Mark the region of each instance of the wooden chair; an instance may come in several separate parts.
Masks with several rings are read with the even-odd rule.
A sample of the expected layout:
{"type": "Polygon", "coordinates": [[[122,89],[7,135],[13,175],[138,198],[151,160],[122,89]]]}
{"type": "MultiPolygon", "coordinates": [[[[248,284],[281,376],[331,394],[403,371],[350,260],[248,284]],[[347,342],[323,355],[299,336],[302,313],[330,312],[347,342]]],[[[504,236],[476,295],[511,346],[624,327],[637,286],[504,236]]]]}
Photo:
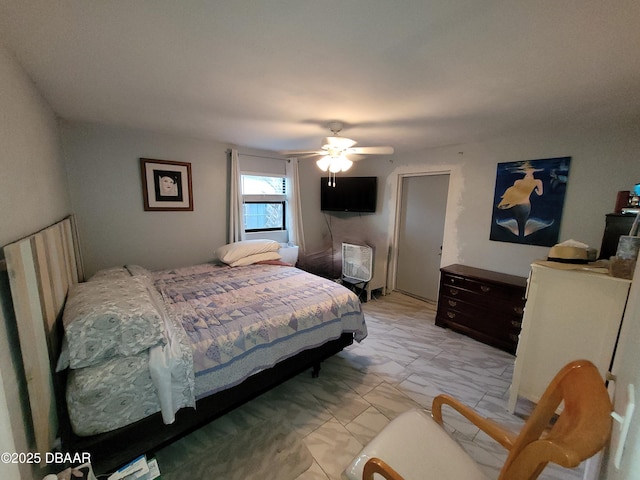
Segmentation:
{"type": "Polygon", "coordinates": [[[369,444],[344,472],[343,477],[353,480],[374,480],[374,474],[378,474],[388,480],[415,480],[434,477],[440,480],[466,480],[487,478],[475,462],[443,429],[442,406],[448,405],[464,416],[508,450],[508,456],[499,476],[499,480],[531,480],[537,478],[549,462],[572,469],[602,449],[609,439],[612,423],[611,413],[612,407],[604,382],[595,366],[585,359],[568,363],[553,379],[519,434],[507,430],[447,395],[439,395],[433,400],[432,419],[415,409],[405,412],[387,425],[369,444]],[[551,426],[561,402],[564,402],[562,412],[551,426]]]}

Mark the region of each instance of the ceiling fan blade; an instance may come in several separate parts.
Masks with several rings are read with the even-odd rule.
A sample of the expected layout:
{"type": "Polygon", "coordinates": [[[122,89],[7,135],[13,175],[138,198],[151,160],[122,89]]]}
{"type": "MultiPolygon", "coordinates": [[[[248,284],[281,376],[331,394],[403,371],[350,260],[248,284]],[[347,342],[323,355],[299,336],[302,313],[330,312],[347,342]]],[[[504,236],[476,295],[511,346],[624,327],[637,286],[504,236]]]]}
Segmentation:
{"type": "Polygon", "coordinates": [[[307,156],[314,155],[322,155],[326,154],[326,151],[320,150],[292,150],[290,151],[283,151],[277,152],[281,155],[286,156],[299,156],[303,155],[307,156]]]}
{"type": "Polygon", "coordinates": [[[377,147],[356,147],[350,148],[344,153],[351,154],[379,154],[383,155],[385,154],[389,155],[394,153],[394,148],[390,146],[381,146],[377,147]]]}
{"type": "Polygon", "coordinates": [[[310,152],[306,154],[300,154],[296,155],[296,158],[300,159],[304,158],[313,157],[317,157],[324,156],[328,155],[328,152],[324,151],[318,151],[314,152],[310,152]]]}
{"type": "Polygon", "coordinates": [[[340,149],[346,149],[351,147],[357,143],[357,142],[351,139],[344,137],[334,136],[329,137],[325,137],[322,144],[324,149],[327,146],[329,146],[340,149]]]}

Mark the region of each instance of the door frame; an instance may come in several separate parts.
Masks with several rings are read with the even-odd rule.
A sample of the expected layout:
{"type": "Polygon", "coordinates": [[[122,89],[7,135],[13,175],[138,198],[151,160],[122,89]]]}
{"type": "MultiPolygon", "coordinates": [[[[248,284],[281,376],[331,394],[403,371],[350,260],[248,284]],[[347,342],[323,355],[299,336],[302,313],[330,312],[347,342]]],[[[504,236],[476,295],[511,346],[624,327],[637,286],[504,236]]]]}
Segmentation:
{"type": "Polygon", "coordinates": [[[396,290],[397,278],[400,229],[401,219],[401,210],[403,190],[403,180],[408,177],[428,176],[439,175],[449,175],[449,184],[447,196],[447,206],[445,212],[445,221],[441,261],[442,267],[442,259],[445,258],[445,247],[450,216],[452,195],[452,181],[454,177],[454,173],[453,169],[439,169],[437,170],[422,170],[411,172],[398,173],[396,176],[396,190],[394,210],[393,233],[391,241],[389,261],[387,289],[391,292],[396,290]]]}

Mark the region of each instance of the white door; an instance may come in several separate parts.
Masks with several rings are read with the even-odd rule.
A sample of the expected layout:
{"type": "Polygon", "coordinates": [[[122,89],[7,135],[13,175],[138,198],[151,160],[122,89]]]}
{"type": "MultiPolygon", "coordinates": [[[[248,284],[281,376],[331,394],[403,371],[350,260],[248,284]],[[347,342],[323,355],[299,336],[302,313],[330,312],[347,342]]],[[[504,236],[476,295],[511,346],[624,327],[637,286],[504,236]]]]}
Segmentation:
{"type": "Polygon", "coordinates": [[[612,372],[617,378],[610,386],[610,391],[614,390],[614,410],[624,417],[630,395],[629,388],[633,390],[636,406],[625,443],[620,447],[622,442],[620,424],[615,421],[613,426],[608,459],[608,463],[604,465],[604,470],[599,478],[605,478],[609,480],[635,480],[639,478],[640,466],[640,419],[638,402],[640,398],[640,349],[638,349],[638,340],[640,336],[640,283],[636,279],[640,278],[640,261],[635,267],[634,280],[631,285],[613,365],[612,372]],[[615,465],[617,449],[622,447],[619,467],[615,465]]]}
{"type": "Polygon", "coordinates": [[[398,252],[396,276],[396,289],[413,296],[430,301],[437,301],[442,247],[449,180],[449,174],[436,174],[434,175],[406,176],[402,179],[398,239],[398,252]]]}

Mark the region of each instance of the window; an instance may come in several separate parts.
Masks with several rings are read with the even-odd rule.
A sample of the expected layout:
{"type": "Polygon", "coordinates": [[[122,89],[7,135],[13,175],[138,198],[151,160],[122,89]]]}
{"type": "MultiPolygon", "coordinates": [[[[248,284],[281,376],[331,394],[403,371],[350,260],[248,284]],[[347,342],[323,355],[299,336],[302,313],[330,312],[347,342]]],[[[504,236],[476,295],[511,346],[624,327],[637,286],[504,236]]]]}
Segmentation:
{"type": "Polygon", "coordinates": [[[256,175],[249,175],[241,174],[244,215],[244,226],[246,232],[285,230],[286,196],[285,198],[286,178],[278,176],[256,175]]]}

